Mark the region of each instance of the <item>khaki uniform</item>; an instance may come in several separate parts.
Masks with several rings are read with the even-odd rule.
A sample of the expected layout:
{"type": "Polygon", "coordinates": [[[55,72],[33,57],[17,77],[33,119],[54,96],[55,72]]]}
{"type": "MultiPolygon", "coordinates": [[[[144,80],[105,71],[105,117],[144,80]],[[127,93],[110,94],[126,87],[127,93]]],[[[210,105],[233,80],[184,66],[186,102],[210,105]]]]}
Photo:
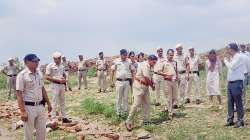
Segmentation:
{"type": "Polygon", "coordinates": [[[116,86],[116,91],[117,95],[116,102],[116,110],[118,115],[120,115],[122,111],[121,106],[123,103],[123,110],[124,112],[128,112],[128,95],[130,88],[129,80],[132,76],[131,69],[132,71],[132,66],[130,62],[126,61],[122,61],[119,59],[115,61],[111,68],[111,69],[116,71],[116,79],[117,79],[115,84],[116,86]]]}
{"type": "Polygon", "coordinates": [[[174,62],[171,62],[167,60],[165,61],[164,62],[162,66],[162,72],[165,74],[169,75],[173,75],[173,79],[172,80],[170,79],[165,79],[165,88],[166,88],[165,92],[165,96],[168,100],[168,110],[171,115],[173,112],[173,105],[177,105],[177,81],[176,83],[177,77],[177,62],[173,61],[174,62]]]}
{"type": "Polygon", "coordinates": [[[193,58],[189,56],[188,59],[190,67],[190,72],[187,91],[187,96],[190,100],[191,94],[192,85],[194,84],[195,92],[195,97],[196,99],[200,99],[200,79],[198,74],[199,70],[199,64],[201,63],[198,55],[195,55],[193,58]]]}
{"type": "MultiPolygon", "coordinates": [[[[65,110],[65,94],[64,96],[65,85],[63,84],[53,83],[51,84],[52,92],[52,118],[54,122],[56,119],[56,113],[57,105],[59,102],[62,117],[65,118],[67,118],[65,110]]],[[[64,78],[64,74],[65,72],[64,68],[62,64],[58,65],[57,65],[54,63],[50,63],[46,68],[46,75],[48,75],[56,79],[60,79],[64,78]]]]}
{"type": "Polygon", "coordinates": [[[97,84],[99,89],[102,90],[106,90],[107,88],[107,75],[108,65],[106,60],[104,58],[103,60],[99,59],[99,61],[98,59],[96,63],[97,69],[97,84]]]}
{"type": "Polygon", "coordinates": [[[160,93],[161,89],[164,93],[165,87],[164,89],[165,82],[163,76],[162,76],[158,74],[157,73],[161,71],[161,66],[162,68],[163,63],[165,60],[165,58],[158,58],[156,65],[154,67],[154,72],[153,79],[155,84],[156,98],[156,103],[160,103],[160,98],[161,100],[160,93]]]}
{"type": "Polygon", "coordinates": [[[87,89],[88,88],[87,83],[87,70],[88,72],[87,65],[87,61],[83,60],[84,61],[79,61],[78,64],[78,88],[81,89],[82,81],[83,79],[84,88],[87,89]]]}
{"type": "MultiPolygon", "coordinates": [[[[138,107],[141,105],[143,105],[144,113],[144,121],[148,121],[149,120],[150,110],[150,102],[149,87],[144,85],[140,83],[136,80],[135,81],[133,85],[133,90],[134,102],[131,108],[127,121],[127,123],[132,123],[133,119],[134,116],[136,112],[138,107]]],[[[137,71],[135,78],[142,80],[144,77],[148,77],[149,79],[153,79],[153,68],[151,67],[150,66],[146,60],[145,62],[141,63],[138,68],[137,71]]]]}
{"type": "Polygon", "coordinates": [[[183,54],[180,56],[176,54],[175,53],[174,60],[175,61],[177,62],[178,74],[179,81],[178,86],[179,101],[182,103],[183,103],[186,97],[185,98],[186,94],[186,89],[187,85],[186,76],[186,67],[188,64],[187,57],[183,54]]]}
{"type": "MultiPolygon", "coordinates": [[[[42,96],[42,89],[44,85],[42,75],[41,73],[37,72],[34,74],[30,73],[32,72],[27,68],[26,68],[18,74],[17,78],[16,87],[17,90],[22,91],[22,95],[24,103],[25,102],[38,102],[42,101],[43,97],[42,96]]],[[[36,131],[36,140],[45,140],[46,134],[46,124],[47,116],[44,105],[39,105],[31,106],[25,105],[25,111],[26,111],[28,115],[28,119],[24,124],[24,139],[27,140],[32,140],[34,128],[36,131]]]]}
{"type": "Polygon", "coordinates": [[[70,70],[69,66],[69,62],[67,60],[66,62],[62,62],[63,67],[64,65],[65,74],[66,84],[66,88],[67,90],[71,88],[69,82],[69,70],[70,70]]]}
{"type": "Polygon", "coordinates": [[[11,96],[12,90],[13,88],[15,93],[16,87],[16,78],[18,71],[18,67],[16,65],[10,66],[12,65],[7,65],[9,66],[4,67],[3,71],[7,74],[8,78],[7,76],[7,81],[9,92],[9,96],[11,96]]]}

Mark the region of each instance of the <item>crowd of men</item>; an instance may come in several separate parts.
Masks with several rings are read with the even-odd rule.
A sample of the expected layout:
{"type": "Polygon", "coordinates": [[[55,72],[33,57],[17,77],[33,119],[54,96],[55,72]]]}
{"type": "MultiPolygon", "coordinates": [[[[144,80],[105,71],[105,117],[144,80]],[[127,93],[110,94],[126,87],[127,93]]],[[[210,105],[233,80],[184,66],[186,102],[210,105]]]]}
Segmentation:
{"type": "MultiPolygon", "coordinates": [[[[164,105],[162,111],[168,112],[171,118],[175,117],[177,109],[182,105],[191,103],[194,100],[196,104],[202,103],[200,88],[200,65],[203,63],[193,47],[188,48],[188,53],[184,54],[184,48],[182,44],[177,44],[175,49],[168,49],[165,53],[163,48],[157,48],[157,55],[148,55],[146,59],[144,53],[139,53],[137,56],[133,51],[129,52],[125,49],[120,50],[120,57],[113,61],[112,65],[110,66],[104,56],[103,52],[99,52],[99,57],[96,62],[96,66],[98,93],[107,92],[108,86],[108,74],[112,83],[114,83],[116,94],[116,111],[119,118],[124,114],[128,115],[125,125],[128,131],[132,131],[134,115],[138,111],[138,107],[142,106],[143,110],[143,124],[146,125],[150,124],[150,106],[152,101],[149,92],[153,91],[156,95],[154,106],[164,105]],[[131,91],[133,95],[133,103],[130,109],[128,103],[128,96],[131,91]],[[162,96],[166,98],[168,102],[161,102],[162,96]],[[194,88],[194,99],[191,95],[194,88]],[[109,69],[111,70],[109,75],[109,69]]],[[[36,131],[36,140],[44,140],[46,135],[45,126],[46,122],[45,103],[48,107],[48,111],[52,113],[51,117],[53,121],[57,122],[56,113],[57,107],[59,104],[63,123],[70,123],[71,121],[68,117],[65,110],[65,100],[64,91],[73,91],[69,83],[69,74],[70,66],[65,56],[56,51],[52,56],[53,60],[52,63],[48,64],[44,76],[38,69],[40,59],[34,54],[29,54],[24,57],[25,68],[21,72],[15,64],[13,59],[9,59],[9,65],[5,67],[2,71],[8,77],[9,93],[10,97],[12,89],[16,90],[16,96],[21,114],[21,120],[24,121],[25,137],[26,140],[31,140],[34,128],[36,131]],[[52,104],[48,98],[43,79],[45,79],[51,82],[52,104]]],[[[228,117],[226,126],[230,126],[234,125],[234,111],[236,111],[238,117],[235,128],[244,127],[244,113],[246,110],[246,92],[250,70],[250,54],[245,45],[239,45],[235,43],[229,43],[225,55],[224,64],[228,69],[227,80],[228,98],[227,102],[228,106],[228,117]]],[[[220,78],[222,70],[222,64],[215,50],[211,50],[208,55],[205,65],[206,71],[206,91],[210,101],[213,102],[213,96],[216,96],[219,102],[220,108],[222,107],[220,88],[220,78]]],[[[84,60],[83,55],[79,55],[78,70],[77,74],[78,80],[78,90],[81,90],[83,82],[84,88],[88,90],[87,73],[89,66],[87,60],[84,60]]]]}

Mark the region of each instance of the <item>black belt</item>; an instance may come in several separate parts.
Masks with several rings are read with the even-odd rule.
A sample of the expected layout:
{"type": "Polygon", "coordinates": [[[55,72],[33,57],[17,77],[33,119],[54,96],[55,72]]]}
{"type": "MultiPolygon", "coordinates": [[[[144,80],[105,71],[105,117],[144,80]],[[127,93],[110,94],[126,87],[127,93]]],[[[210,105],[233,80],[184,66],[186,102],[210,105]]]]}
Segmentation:
{"type": "Polygon", "coordinates": [[[239,82],[243,82],[243,80],[238,80],[234,81],[229,81],[230,84],[239,82]]]}
{"type": "Polygon", "coordinates": [[[98,69],[98,71],[106,71],[106,69],[98,69]]]}
{"type": "Polygon", "coordinates": [[[85,70],[77,70],[80,71],[87,71],[85,70]]]}
{"type": "Polygon", "coordinates": [[[129,81],[131,78],[122,79],[118,78],[115,80],[120,81],[129,81]]]}
{"type": "Polygon", "coordinates": [[[10,77],[18,76],[16,74],[14,75],[6,75],[10,77]]]}
{"type": "Polygon", "coordinates": [[[45,103],[42,99],[42,101],[36,102],[31,102],[25,101],[25,103],[24,101],[25,105],[29,106],[33,106],[44,105],[45,107],[45,103]]]}
{"type": "Polygon", "coordinates": [[[154,74],[162,76],[160,73],[156,72],[154,72],[154,74]]]}
{"type": "Polygon", "coordinates": [[[177,73],[182,74],[186,73],[186,71],[184,70],[185,71],[180,71],[177,73]]]}
{"type": "Polygon", "coordinates": [[[64,71],[68,71],[70,70],[66,70],[64,71]]]}
{"type": "Polygon", "coordinates": [[[199,73],[199,71],[190,71],[190,73],[200,74],[199,73]]]}

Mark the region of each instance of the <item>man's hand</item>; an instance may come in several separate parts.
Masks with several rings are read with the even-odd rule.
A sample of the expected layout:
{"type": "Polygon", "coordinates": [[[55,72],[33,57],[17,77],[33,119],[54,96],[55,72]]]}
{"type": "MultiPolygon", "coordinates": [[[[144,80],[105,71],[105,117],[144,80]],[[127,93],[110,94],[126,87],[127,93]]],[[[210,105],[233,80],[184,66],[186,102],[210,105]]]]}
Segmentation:
{"type": "Polygon", "coordinates": [[[172,81],[173,77],[173,75],[165,75],[164,78],[172,81]]]}
{"type": "Polygon", "coordinates": [[[28,121],[28,113],[27,115],[26,111],[23,111],[19,114],[21,114],[21,120],[24,122],[28,121]]]}
{"type": "Polygon", "coordinates": [[[66,84],[66,80],[67,79],[63,78],[62,79],[58,81],[62,84],[66,84]]]}

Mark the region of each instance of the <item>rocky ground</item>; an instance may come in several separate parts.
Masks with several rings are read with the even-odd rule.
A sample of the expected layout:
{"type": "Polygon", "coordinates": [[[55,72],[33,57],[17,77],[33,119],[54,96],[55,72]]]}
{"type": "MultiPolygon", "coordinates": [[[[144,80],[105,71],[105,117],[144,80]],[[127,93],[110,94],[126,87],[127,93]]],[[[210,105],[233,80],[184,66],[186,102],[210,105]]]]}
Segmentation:
{"type": "MultiPolygon", "coordinates": [[[[216,103],[212,106],[208,103],[204,88],[204,78],[203,76],[201,89],[203,104],[197,105],[193,102],[177,110],[177,116],[171,120],[165,115],[160,112],[164,106],[156,107],[152,105],[151,108],[151,117],[153,124],[149,126],[141,126],[142,121],[141,112],[138,113],[135,118],[135,128],[133,132],[127,132],[124,126],[124,120],[118,120],[114,117],[107,117],[106,113],[102,114],[97,112],[93,113],[88,112],[83,104],[87,98],[91,98],[93,99],[102,106],[109,108],[113,111],[115,100],[115,93],[111,88],[108,93],[97,93],[96,82],[96,78],[89,78],[89,89],[78,91],[75,87],[72,92],[66,92],[66,111],[72,119],[74,123],[66,125],[59,121],[57,129],[47,128],[47,140],[72,140],[79,139],[77,140],[87,139],[119,140],[142,139],[169,140],[227,140],[246,140],[250,139],[249,116],[249,112],[246,113],[246,120],[247,124],[245,128],[241,129],[235,129],[231,127],[227,128],[223,126],[226,118],[226,107],[225,84],[222,84],[223,102],[223,109],[219,108],[216,103]]],[[[22,139],[23,135],[22,123],[19,119],[19,111],[16,102],[12,97],[9,101],[6,96],[6,92],[3,90],[0,94],[0,140],[22,139]]],[[[151,98],[152,104],[155,100],[155,97],[152,91],[151,98]]],[[[75,86],[75,78],[72,78],[72,85],[75,86]]],[[[163,95],[162,98],[162,102],[164,105],[165,100],[163,95]]],[[[47,88],[50,96],[51,96],[49,88],[47,88]]],[[[131,97],[130,95],[130,106],[131,104],[131,97]]],[[[48,121],[48,126],[50,126],[48,121]]]]}

